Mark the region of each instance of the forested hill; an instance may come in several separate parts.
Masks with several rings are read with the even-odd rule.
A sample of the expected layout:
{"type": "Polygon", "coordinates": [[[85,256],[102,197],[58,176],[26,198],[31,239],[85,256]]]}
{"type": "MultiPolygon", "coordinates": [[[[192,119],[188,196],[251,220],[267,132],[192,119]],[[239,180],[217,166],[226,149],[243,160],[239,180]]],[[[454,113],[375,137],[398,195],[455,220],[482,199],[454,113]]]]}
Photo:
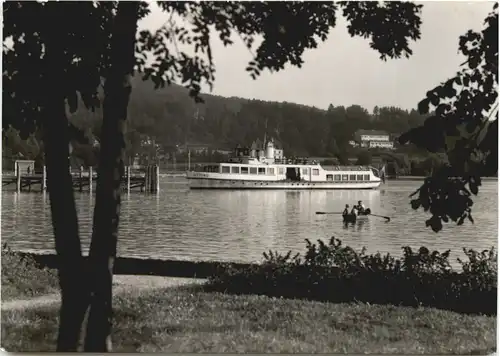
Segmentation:
{"type": "MultiPolygon", "coordinates": [[[[379,129],[395,134],[399,134],[422,123],[424,119],[417,111],[408,111],[393,107],[376,108],[371,112],[357,105],[347,107],[330,105],[328,110],[290,103],[283,103],[244,99],[233,97],[229,98],[212,95],[204,95],[205,104],[195,104],[184,88],[176,85],[155,89],[152,83],[136,77],[133,82],[133,91],[129,105],[128,145],[133,146],[138,145],[142,137],[154,138],[167,152],[169,147],[186,143],[197,144],[209,144],[221,148],[231,148],[238,144],[246,144],[257,138],[263,138],[267,127],[267,135],[277,138],[282,144],[288,155],[330,156],[345,148],[357,129],[379,129]]],[[[77,125],[99,137],[98,129],[102,113],[99,109],[94,113],[81,109],[70,118],[77,125]]]]}

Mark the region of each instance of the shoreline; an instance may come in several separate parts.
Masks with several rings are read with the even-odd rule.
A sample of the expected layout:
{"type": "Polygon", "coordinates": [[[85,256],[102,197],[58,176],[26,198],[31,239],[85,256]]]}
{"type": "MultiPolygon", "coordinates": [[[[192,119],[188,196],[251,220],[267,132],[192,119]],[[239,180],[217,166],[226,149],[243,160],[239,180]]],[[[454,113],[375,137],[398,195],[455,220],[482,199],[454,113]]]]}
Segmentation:
{"type": "MultiPolygon", "coordinates": [[[[176,260],[149,258],[133,257],[117,257],[114,264],[113,276],[127,276],[168,278],[199,279],[208,279],[218,274],[220,271],[229,269],[242,271],[243,270],[250,270],[256,267],[262,266],[261,262],[246,263],[240,262],[209,260],[200,261],[192,260],[176,260]]],[[[17,251],[12,251],[22,258],[33,259],[40,268],[57,269],[57,255],[49,253],[41,253],[17,251]]],[[[340,267],[330,267],[327,272],[336,274],[341,272],[340,267]]],[[[307,267],[303,266],[297,273],[308,272],[307,267]]],[[[83,256],[84,260],[84,264],[88,264],[88,256],[83,256]]],[[[459,274],[462,273],[459,267],[455,272],[459,274]]]]}
{"type": "MultiPolygon", "coordinates": [[[[386,178],[387,181],[416,181],[423,180],[428,177],[424,176],[399,176],[395,178],[386,178]]],[[[498,177],[481,177],[481,180],[484,181],[498,181],[498,177]]]]}
{"type": "MultiPolygon", "coordinates": [[[[215,275],[220,268],[227,267],[231,267],[237,269],[247,269],[260,264],[258,263],[245,263],[237,262],[215,261],[166,260],[150,258],[116,257],[114,268],[114,275],[125,275],[180,278],[199,279],[205,279],[215,275]]],[[[32,258],[40,267],[45,268],[53,269],[57,268],[57,258],[56,254],[13,251],[22,258],[32,258]]],[[[88,263],[88,256],[84,256],[84,263],[88,263]]]]}
{"type": "MultiPolygon", "coordinates": [[[[186,170],[169,170],[163,171],[161,169],[159,175],[163,178],[185,178],[186,170]]],[[[394,177],[386,177],[386,180],[393,181],[401,180],[404,181],[409,181],[422,180],[428,177],[426,176],[420,176],[404,175],[394,177]]],[[[5,170],[1,171],[3,176],[14,176],[14,171],[5,170]]],[[[498,177],[480,177],[484,181],[498,181],[498,177]]]]}

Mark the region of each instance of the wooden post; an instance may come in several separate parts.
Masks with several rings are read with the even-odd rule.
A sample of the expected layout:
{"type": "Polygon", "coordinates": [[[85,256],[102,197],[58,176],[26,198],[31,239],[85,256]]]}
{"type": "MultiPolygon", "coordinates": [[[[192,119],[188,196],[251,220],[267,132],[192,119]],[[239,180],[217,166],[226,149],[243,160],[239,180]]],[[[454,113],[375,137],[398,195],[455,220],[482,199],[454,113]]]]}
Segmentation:
{"type": "Polygon", "coordinates": [[[156,185],[156,193],[159,193],[160,189],[159,178],[159,165],[156,165],[155,168],[156,185]]]}
{"type": "Polygon", "coordinates": [[[147,192],[150,193],[151,193],[152,177],[151,165],[148,165],[147,172],[148,170],[148,177],[147,192]]]}
{"type": "Polygon", "coordinates": [[[143,185],[140,185],[141,192],[145,191],[144,190],[143,185]]]}
{"type": "Polygon", "coordinates": [[[154,193],[155,185],[155,169],[153,164],[150,168],[151,179],[150,186],[150,192],[153,193],[154,193]]]}
{"type": "Polygon", "coordinates": [[[145,171],[144,189],[144,193],[145,191],[147,194],[149,187],[149,166],[146,166],[145,171]]]}
{"type": "Polygon", "coordinates": [[[127,190],[128,194],[130,194],[131,188],[131,170],[130,166],[127,166],[126,172],[127,176],[127,190]]]}
{"type": "Polygon", "coordinates": [[[155,178],[154,173],[154,165],[150,166],[150,192],[153,193],[154,191],[155,178]]]}
{"type": "Polygon", "coordinates": [[[150,164],[148,167],[148,187],[147,189],[150,194],[152,192],[153,176],[152,167],[150,164]]]}
{"type": "Polygon", "coordinates": [[[42,192],[46,191],[47,187],[46,180],[46,167],[47,166],[43,165],[42,172],[42,192]]]}
{"type": "Polygon", "coordinates": [[[147,177],[146,188],[146,192],[151,193],[151,179],[152,181],[151,167],[149,164],[147,167],[147,177]]]}
{"type": "Polygon", "coordinates": [[[17,178],[18,167],[18,163],[19,162],[15,161],[14,168],[14,174],[17,178]]]}
{"type": "Polygon", "coordinates": [[[151,168],[152,179],[151,192],[154,193],[156,192],[156,186],[157,182],[156,175],[156,165],[153,165],[151,168]]]}
{"type": "Polygon", "coordinates": [[[21,172],[18,161],[15,165],[16,167],[16,187],[18,192],[20,192],[22,187],[21,186],[21,172]]]}
{"type": "Polygon", "coordinates": [[[89,192],[92,192],[93,188],[93,169],[91,165],[89,168],[89,192]]]}
{"type": "Polygon", "coordinates": [[[83,188],[83,166],[80,166],[79,177],[79,191],[82,192],[83,188]]]}

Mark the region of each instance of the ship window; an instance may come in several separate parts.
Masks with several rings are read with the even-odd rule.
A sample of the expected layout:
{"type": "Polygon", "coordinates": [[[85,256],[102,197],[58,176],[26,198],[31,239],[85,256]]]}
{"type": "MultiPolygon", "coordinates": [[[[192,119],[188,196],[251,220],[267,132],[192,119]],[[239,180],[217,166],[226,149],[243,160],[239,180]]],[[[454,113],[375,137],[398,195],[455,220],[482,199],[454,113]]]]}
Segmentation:
{"type": "Polygon", "coordinates": [[[337,174],[334,175],[334,180],[336,181],[340,181],[341,179],[341,175],[337,174]]]}
{"type": "Polygon", "coordinates": [[[351,181],[355,181],[356,179],[356,175],[352,174],[350,175],[349,176],[349,180],[351,181]]]}
{"type": "Polygon", "coordinates": [[[257,174],[257,167],[250,167],[250,174],[257,174]]]}
{"type": "Polygon", "coordinates": [[[326,180],[329,181],[333,181],[333,175],[331,174],[327,174],[326,176],[326,180]]]}
{"type": "Polygon", "coordinates": [[[235,166],[231,167],[231,173],[235,174],[239,174],[240,172],[240,170],[238,166],[235,166]]]}
{"type": "Polygon", "coordinates": [[[285,168],[282,167],[278,168],[278,174],[282,175],[283,173],[284,175],[284,169],[285,168]]]}
{"type": "Polygon", "coordinates": [[[307,175],[308,173],[308,168],[304,168],[303,167],[302,172],[303,175],[307,175]]]}
{"type": "Polygon", "coordinates": [[[258,174],[265,174],[266,170],[264,167],[259,167],[258,170],[258,174]]]}
{"type": "Polygon", "coordinates": [[[268,168],[268,174],[270,175],[274,175],[274,168],[268,168]]]}
{"type": "Polygon", "coordinates": [[[347,181],[348,179],[348,175],[346,174],[347,175],[342,175],[342,180],[345,181],[343,180],[347,181]]]}
{"type": "Polygon", "coordinates": [[[228,166],[221,166],[221,173],[230,173],[230,167],[228,166]]]}
{"type": "Polygon", "coordinates": [[[312,169],[312,175],[316,175],[315,176],[319,175],[319,169],[312,169]]]}
{"type": "Polygon", "coordinates": [[[363,175],[362,174],[358,174],[357,176],[357,180],[360,181],[364,180],[363,179],[363,175]]]}
{"type": "Polygon", "coordinates": [[[365,174],[364,176],[364,180],[367,181],[371,180],[370,179],[370,175],[369,174],[365,174]]]}
{"type": "Polygon", "coordinates": [[[220,171],[220,167],[218,166],[214,166],[210,165],[212,166],[205,166],[204,168],[204,172],[219,173],[220,171]]]}
{"type": "Polygon", "coordinates": [[[248,174],[248,167],[241,167],[241,174],[248,174]]]}

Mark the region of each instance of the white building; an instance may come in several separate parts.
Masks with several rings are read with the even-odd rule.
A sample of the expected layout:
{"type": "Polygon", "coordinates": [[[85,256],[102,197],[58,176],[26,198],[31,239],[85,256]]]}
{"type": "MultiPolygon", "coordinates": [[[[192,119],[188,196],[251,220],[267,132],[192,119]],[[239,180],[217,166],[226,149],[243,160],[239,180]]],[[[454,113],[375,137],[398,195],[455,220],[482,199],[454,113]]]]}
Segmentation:
{"type": "Polygon", "coordinates": [[[269,148],[272,148],[273,156],[275,160],[279,160],[284,159],[284,151],[280,143],[274,139],[271,138],[264,143],[258,139],[253,142],[249,150],[249,155],[252,157],[265,157],[267,152],[269,148]]]}
{"type": "Polygon", "coordinates": [[[381,148],[394,149],[394,142],[390,139],[390,135],[384,131],[372,130],[358,130],[355,134],[355,139],[361,147],[370,148],[381,148]]]}
{"type": "Polygon", "coordinates": [[[394,145],[392,141],[369,141],[369,145],[368,148],[386,148],[391,149],[395,146],[394,145]]]}

